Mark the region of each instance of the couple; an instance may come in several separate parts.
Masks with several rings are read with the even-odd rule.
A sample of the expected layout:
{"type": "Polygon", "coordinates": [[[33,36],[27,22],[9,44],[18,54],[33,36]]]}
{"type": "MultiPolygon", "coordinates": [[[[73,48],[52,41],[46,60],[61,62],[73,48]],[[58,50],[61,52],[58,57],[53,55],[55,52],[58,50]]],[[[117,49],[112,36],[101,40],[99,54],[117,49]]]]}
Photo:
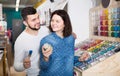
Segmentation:
{"type": "MultiPolygon", "coordinates": [[[[24,31],[19,35],[15,42],[14,48],[15,52],[14,57],[14,67],[16,71],[22,71],[26,70],[26,72],[27,76],[73,76],[73,72],[74,60],[75,56],[74,55],[74,50],[75,36],[72,32],[72,27],[71,22],[69,16],[66,11],[62,10],[57,10],[53,12],[52,13],[50,19],[50,24],[48,28],[47,28],[44,26],[40,26],[40,21],[39,16],[36,11],[37,10],[32,7],[27,7],[22,9],[21,13],[22,19],[23,17],[23,22],[26,27],[24,31]],[[31,49],[32,51],[31,55],[29,55],[29,52],[31,49]]],[[[80,56],[82,57],[77,57],[79,61],[87,59],[89,57],[84,57],[80,56]]]]}

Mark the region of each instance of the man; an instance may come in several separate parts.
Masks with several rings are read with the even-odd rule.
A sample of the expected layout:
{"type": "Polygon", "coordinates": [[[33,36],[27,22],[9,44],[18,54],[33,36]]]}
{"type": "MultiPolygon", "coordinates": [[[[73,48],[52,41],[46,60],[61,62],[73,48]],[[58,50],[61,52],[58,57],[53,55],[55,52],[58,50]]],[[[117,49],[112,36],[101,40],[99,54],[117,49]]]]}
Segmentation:
{"type": "Polygon", "coordinates": [[[39,52],[40,40],[45,36],[48,34],[49,34],[48,29],[43,26],[41,28],[40,23],[40,21],[39,16],[36,11],[37,10],[32,7],[25,7],[27,8],[23,8],[21,12],[21,15],[23,19],[23,22],[26,27],[24,31],[19,35],[15,42],[14,48],[15,52],[14,57],[14,67],[16,71],[20,72],[25,70],[27,75],[28,76],[37,76],[40,70],[39,69],[39,52]],[[29,50],[32,50],[32,53],[29,57],[28,53],[29,55],[29,50]]]}

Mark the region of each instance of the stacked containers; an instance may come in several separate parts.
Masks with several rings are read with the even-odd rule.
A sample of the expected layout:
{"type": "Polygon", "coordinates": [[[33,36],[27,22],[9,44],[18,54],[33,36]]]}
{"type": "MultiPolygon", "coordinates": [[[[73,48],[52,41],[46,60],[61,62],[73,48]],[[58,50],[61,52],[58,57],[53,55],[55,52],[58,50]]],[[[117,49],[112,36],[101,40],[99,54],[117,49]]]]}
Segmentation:
{"type": "Polygon", "coordinates": [[[93,34],[97,36],[102,36],[109,37],[120,38],[120,7],[116,7],[114,8],[108,8],[99,10],[95,10],[93,14],[92,12],[92,25],[94,26],[93,30],[93,34]]]}

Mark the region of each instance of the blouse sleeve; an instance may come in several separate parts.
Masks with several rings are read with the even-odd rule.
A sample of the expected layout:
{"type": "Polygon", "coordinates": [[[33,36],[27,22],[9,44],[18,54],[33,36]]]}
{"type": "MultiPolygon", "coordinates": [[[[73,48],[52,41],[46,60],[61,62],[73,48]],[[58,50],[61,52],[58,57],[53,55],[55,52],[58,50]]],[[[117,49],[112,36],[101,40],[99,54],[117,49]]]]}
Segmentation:
{"type": "Polygon", "coordinates": [[[49,67],[51,59],[51,58],[50,56],[48,61],[46,61],[45,62],[44,57],[42,53],[42,47],[45,43],[45,42],[44,38],[42,41],[41,39],[40,46],[40,68],[43,70],[47,69],[49,67]]]}

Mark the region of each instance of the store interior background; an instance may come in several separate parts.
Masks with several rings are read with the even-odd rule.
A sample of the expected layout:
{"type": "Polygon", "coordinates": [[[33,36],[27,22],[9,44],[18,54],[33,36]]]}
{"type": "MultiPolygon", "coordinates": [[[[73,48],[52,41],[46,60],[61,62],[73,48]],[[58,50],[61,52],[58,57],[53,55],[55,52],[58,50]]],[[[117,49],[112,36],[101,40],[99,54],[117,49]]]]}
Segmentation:
{"type": "MultiPolygon", "coordinates": [[[[77,36],[77,38],[75,42],[75,47],[76,45],[77,44],[84,43],[84,40],[90,39],[95,37],[91,33],[95,29],[92,29],[90,28],[94,26],[90,24],[93,22],[90,17],[91,13],[91,9],[95,9],[97,6],[102,8],[103,9],[101,1],[108,1],[108,0],[53,0],[57,2],[61,1],[62,2],[58,4],[60,5],[63,4],[62,7],[62,9],[66,10],[68,13],[70,17],[73,29],[73,31],[77,36]],[[64,3],[66,1],[68,2],[64,5],[64,3]]],[[[4,53],[4,57],[6,53],[7,55],[7,56],[3,58],[0,62],[0,76],[9,76],[10,73],[11,75],[12,76],[26,76],[25,73],[26,72],[19,73],[15,71],[13,67],[14,53],[14,46],[13,46],[15,41],[19,34],[23,31],[25,27],[22,22],[22,19],[20,13],[22,11],[20,11],[23,7],[27,7],[25,6],[24,5],[21,9],[20,7],[18,12],[17,10],[16,12],[15,7],[11,6],[8,6],[8,8],[5,8],[3,4],[2,14],[3,12],[3,17],[7,23],[7,29],[10,29],[12,32],[12,36],[11,40],[13,41],[10,41],[8,46],[5,48],[7,48],[7,52],[4,53]],[[9,61],[10,63],[10,68],[9,65],[9,61]],[[3,73],[6,72],[8,73],[3,73]],[[4,74],[1,74],[2,73],[4,74]],[[7,74],[9,75],[6,75],[7,74]]],[[[95,65],[95,67],[88,68],[87,70],[82,71],[78,69],[74,69],[75,73],[79,75],[76,76],[120,76],[120,62],[118,62],[120,59],[120,52],[116,54],[115,54],[108,58],[104,61],[100,61],[101,63],[97,65],[95,65]],[[91,73],[95,72],[94,73],[94,74],[91,73]],[[108,73],[110,74],[107,74],[108,73]]],[[[47,5],[43,5],[45,4],[43,3],[36,7],[37,11],[40,15],[41,10],[42,10],[43,13],[46,9],[49,10],[50,6],[51,5],[53,5],[51,1],[51,4],[48,3],[47,5]]],[[[112,37],[113,36],[108,37],[107,35],[104,39],[104,36],[100,35],[100,36],[97,36],[97,38],[99,37],[99,39],[113,41],[113,40],[119,42],[120,42],[120,38],[112,37]]],[[[53,6],[53,8],[58,9],[59,9],[59,7],[55,2],[53,3],[57,6],[53,6]]],[[[119,4],[120,0],[109,0],[110,1],[118,1],[116,5],[117,7],[120,3],[119,4]]],[[[77,51],[77,55],[79,54],[80,56],[79,50],[78,52],[79,48],[77,51]]],[[[33,1],[31,0],[20,0],[23,1],[33,1]]],[[[43,1],[41,0],[32,0],[35,1],[43,1]]],[[[0,4],[2,4],[2,0],[0,0],[0,4]]],[[[47,18],[45,20],[48,20],[49,16],[47,16],[47,18]]],[[[49,1],[50,3],[50,0],[42,0],[45,1],[49,1]]],[[[110,2],[110,5],[115,3],[110,2]]],[[[10,0],[15,2],[17,0],[10,0]]],[[[6,1],[11,1],[9,0],[3,0],[6,1]]],[[[42,19],[44,20],[44,18],[40,17],[42,19]]],[[[97,22],[96,19],[94,21],[97,22]]],[[[98,10],[100,10],[99,7],[98,10]]],[[[46,24],[45,24],[46,26],[48,25],[46,24]]],[[[117,13],[112,13],[115,14],[117,13]]],[[[76,54],[76,49],[75,52],[76,54]]],[[[36,4],[35,2],[34,4],[36,4]]],[[[54,11],[53,9],[52,11],[54,11]]],[[[44,21],[43,23],[44,25],[44,21]]],[[[118,32],[120,32],[119,30],[118,32]]],[[[0,41],[2,41],[1,39],[0,41]]],[[[105,47],[104,49],[106,49],[105,47]]]]}
{"type": "MultiPolygon", "coordinates": [[[[68,1],[67,4],[64,9],[67,10],[68,13],[70,17],[72,24],[74,34],[75,32],[77,36],[76,42],[75,40],[75,44],[76,44],[88,38],[89,38],[89,30],[90,32],[89,27],[89,12],[90,8],[94,7],[95,6],[99,5],[101,0],[74,0],[76,1],[72,0],[66,0],[68,1]],[[96,4],[93,3],[95,2],[96,4]]],[[[12,29],[12,53],[14,53],[14,49],[13,48],[14,42],[18,36],[24,29],[25,28],[22,22],[21,15],[20,16],[20,11],[22,9],[18,9],[20,10],[18,11],[16,13],[15,8],[4,8],[3,6],[3,17],[4,15],[6,22],[7,20],[7,29],[12,29]]],[[[40,7],[36,8],[37,10],[42,6],[38,6],[40,7]]],[[[54,0],[56,1],[58,0],[54,0]]]]}
{"type": "MultiPolygon", "coordinates": [[[[72,24],[73,28],[73,30],[77,35],[76,43],[77,43],[84,40],[89,37],[89,10],[92,6],[92,0],[78,0],[74,1],[72,0],[68,0],[67,4],[66,8],[67,6],[67,10],[69,14],[72,24]]],[[[16,13],[15,8],[3,8],[3,13],[6,17],[7,25],[8,30],[9,28],[12,29],[12,42],[14,45],[14,42],[17,37],[22,31],[24,29],[24,25],[22,24],[22,20],[20,14],[20,8],[19,11],[17,11],[16,13]]],[[[37,8],[38,9],[40,6],[37,8]]]]}

